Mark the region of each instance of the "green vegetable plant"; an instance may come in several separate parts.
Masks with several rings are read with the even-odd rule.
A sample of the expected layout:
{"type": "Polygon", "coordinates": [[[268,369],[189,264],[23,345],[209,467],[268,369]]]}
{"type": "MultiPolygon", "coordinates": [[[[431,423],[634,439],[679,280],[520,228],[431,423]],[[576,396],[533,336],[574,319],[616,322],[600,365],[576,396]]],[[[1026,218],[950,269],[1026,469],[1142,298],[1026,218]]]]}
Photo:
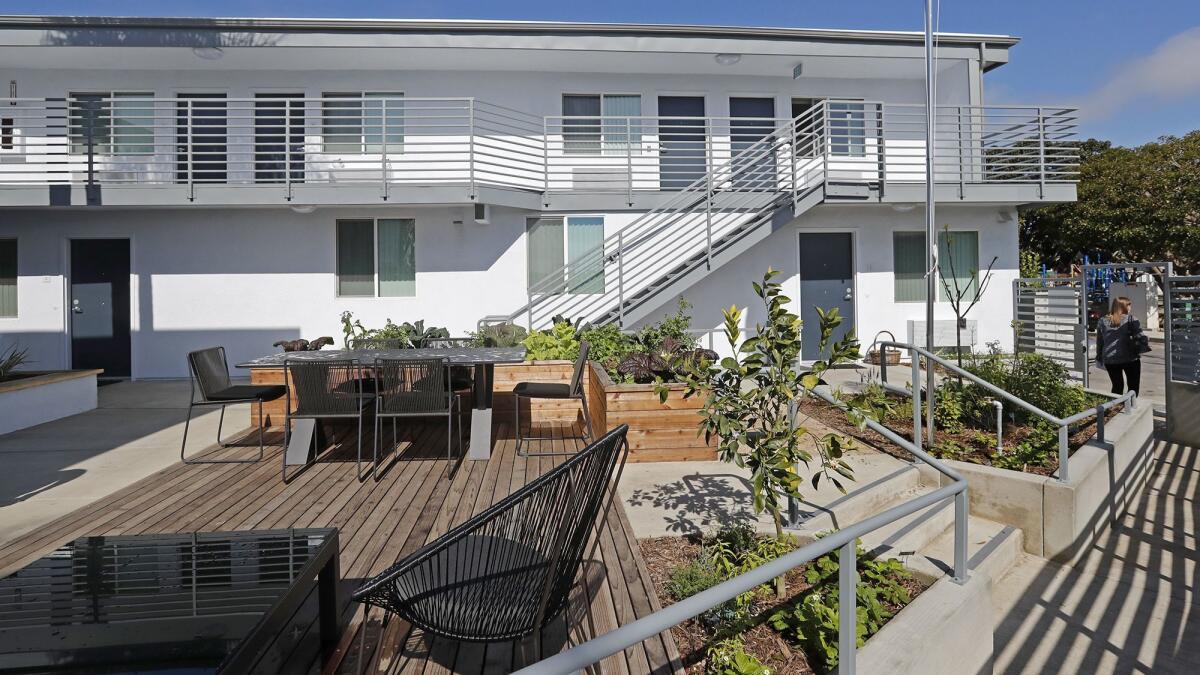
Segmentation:
{"type": "Polygon", "coordinates": [[[746,652],[743,641],[738,637],[730,637],[715,641],[708,647],[707,655],[706,675],[770,675],[771,670],[754,656],[746,652]]]}
{"type": "Polygon", "coordinates": [[[472,347],[516,347],[522,345],[528,334],[525,328],[511,323],[501,323],[482,326],[479,330],[470,334],[472,347]]]}

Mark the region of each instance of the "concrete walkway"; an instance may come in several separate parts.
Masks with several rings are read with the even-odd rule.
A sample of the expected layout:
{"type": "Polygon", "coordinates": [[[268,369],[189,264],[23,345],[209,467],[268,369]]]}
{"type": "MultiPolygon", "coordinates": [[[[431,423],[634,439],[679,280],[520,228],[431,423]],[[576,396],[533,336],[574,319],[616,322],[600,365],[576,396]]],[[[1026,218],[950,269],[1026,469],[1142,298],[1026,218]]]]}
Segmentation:
{"type": "MultiPolygon", "coordinates": [[[[190,386],[186,380],[121,382],[99,388],[99,407],[95,410],[0,436],[0,543],[79,508],[178,461],[190,386]]],[[[189,445],[199,450],[213,443],[218,419],[218,408],[198,408],[189,433],[189,445]]],[[[226,413],[225,433],[229,435],[247,427],[249,410],[244,406],[231,406],[226,413]]]]}
{"type": "Polygon", "coordinates": [[[1159,442],[1148,485],[1126,515],[1074,564],[1064,566],[1027,555],[996,583],[998,624],[995,631],[996,673],[1200,673],[1200,607],[1196,603],[1198,493],[1200,489],[1200,450],[1159,442]]]}

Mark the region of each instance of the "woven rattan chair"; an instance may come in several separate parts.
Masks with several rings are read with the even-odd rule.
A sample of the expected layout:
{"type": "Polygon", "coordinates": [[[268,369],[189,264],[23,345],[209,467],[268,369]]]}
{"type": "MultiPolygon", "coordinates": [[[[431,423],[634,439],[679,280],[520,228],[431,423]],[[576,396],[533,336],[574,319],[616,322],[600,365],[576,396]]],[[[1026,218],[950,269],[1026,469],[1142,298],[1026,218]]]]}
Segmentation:
{"type": "Polygon", "coordinates": [[[264,402],[278,399],[286,394],[287,388],[281,385],[233,385],[230,379],[225,350],[219,346],[191,352],[187,356],[190,376],[191,392],[180,454],[182,462],[188,464],[215,463],[251,463],[262,460],[264,453],[264,427],[263,406],[264,402]],[[186,454],[186,444],[193,408],[199,406],[221,406],[217,435],[218,447],[231,447],[220,439],[226,405],[238,403],[258,403],[259,451],[258,459],[187,459],[186,454]],[[197,401],[197,389],[201,397],[197,401]]]}
{"type": "MultiPolygon", "coordinates": [[[[404,417],[446,416],[448,425],[447,446],[447,461],[452,461],[452,442],[454,434],[456,414],[459,410],[458,399],[450,385],[450,368],[446,359],[396,359],[382,358],[375,361],[373,370],[378,384],[375,407],[375,431],[373,476],[377,479],[380,453],[382,419],[389,416],[392,420],[393,448],[396,444],[396,419],[404,417]]],[[[460,421],[458,428],[458,446],[462,451],[462,426],[460,421]]]]}
{"type": "Polygon", "coordinates": [[[520,456],[541,455],[568,455],[574,452],[549,452],[529,453],[524,447],[524,441],[533,440],[548,440],[575,439],[590,442],[593,436],[593,430],[583,384],[583,372],[587,362],[589,347],[587,341],[581,341],[579,357],[575,363],[571,383],[520,382],[513,388],[517,451],[520,456]],[[557,437],[523,436],[520,419],[520,411],[522,399],[555,399],[559,400],[576,399],[580,401],[585,425],[584,433],[580,435],[557,437]]]}
{"type": "MultiPolygon", "coordinates": [[[[299,419],[356,418],[358,422],[356,471],[361,481],[363,477],[361,471],[363,418],[374,396],[364,391],[364,375],[360,362],[354,359],[330,360],[284,359],[284,369],[291,386],[288,390],[284,448],[288,447],[292,420],[299,419]]],[[[285,459],[282,476],[287,480],[285,459]]]]}
{"type": "Polygon", "coordinates": [[[626,425],[621,425],[555,468],[463,524],[456,527],[361,586],[352,596],[355,601],[390,611],[430,633],[454,640],[480,642],[512,640],[536,633],[565,609],[571,589],[582,565],[589,532],[595,525],[598,533],[607,518],[626,457],[626,425]]]}

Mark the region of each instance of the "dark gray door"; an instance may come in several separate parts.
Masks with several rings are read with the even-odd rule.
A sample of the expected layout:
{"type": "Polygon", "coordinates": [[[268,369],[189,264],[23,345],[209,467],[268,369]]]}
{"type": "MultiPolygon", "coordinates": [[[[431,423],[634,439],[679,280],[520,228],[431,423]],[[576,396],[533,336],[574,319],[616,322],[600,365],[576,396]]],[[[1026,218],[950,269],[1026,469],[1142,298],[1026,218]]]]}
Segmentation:
{"type": "Polygon", "coordinates": [[[825,357],[819,350],[820,338],[820,322],[816,308],[826,311],[836,307],[844,320],[832,337],[834,343],[854,328],[852,234],[848,233],[800,233],[799,238],[800,263],[799,268],[801,283],[800,291],[802,328],[802,359],[814,360],[825,357]]]}
{"type": "Polygon", "coordinates": [[[689,96],[659,96],[658,102],[660,149],[660,189],[665,190],[682,190],[706,174],[706,150],[705,103],[703,97],[689,96]]]}
{"type": "Polygon", "coordinates": [[[72,367],[76,369],[102,368],[104,377],[129,377],[131,373],[130,310],[130,248],[128,239],[82,239],[71,241],[71,263],[70,300],[72,367]]]}
{"type": "Polygon", "coordinates": [[[774,189],[775,171],[774,154],[769,144],[760,142],[774,131],[774,98],[730,97],[730,131],[733,168],[731,182],[735,189],[760,190],[774,189]]]}

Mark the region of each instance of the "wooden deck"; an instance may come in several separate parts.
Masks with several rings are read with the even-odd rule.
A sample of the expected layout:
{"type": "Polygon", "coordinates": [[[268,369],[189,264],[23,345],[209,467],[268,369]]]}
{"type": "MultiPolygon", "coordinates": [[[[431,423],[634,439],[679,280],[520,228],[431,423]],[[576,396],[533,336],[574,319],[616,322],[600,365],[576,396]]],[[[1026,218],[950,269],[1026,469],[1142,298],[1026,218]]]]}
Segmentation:
{"type": "MultiPolygon", "coordinates": [[[[279,636],[258,672],[315,673],[504,673],[538,660],[533,640],[487,645],[438,640],[400,620],[377,611],[369,613],[364,631],[362,608],[348,600],[349,592],[362,581],[540,475],[565,458],[517,457],[509,426],[496,425],[494,453],[489,461],[446,462],[445,425],[419,423],[406,427],[397,450],[385,459],[379,481],[356,479],[354,433],[352,425],[329,426],[331,446],[312,466],[286,485],[280,479],[280,446],[269,447],[265,461],[247,464],[174,465],[0,547],[0,576],[6,575],[64,543],[84,535],[159,533],[333,526],[339,528],[344,599],[343,632],[335,653],[322,656],[315,638],[315,596],[309,599],[279,636]]],[[[542,633],[542,657],[656,611],[660,606],[620,502],[615,503],[602,537],[576,583],[568,610],[542,633]]],[[[598,672],[629,674],[683,672],[677,651],[668,633],[602,661],[598,672]]],[[[257,444],[204,452],[208,458],[254,457],[257,444]]],[[[543,441],[540,450],[568,450],[574,440],[543,441]]],[[[281,434],[268,434],[268,441],[281,442],[281,434]]],[[[253,433],[244,438],[246,445],[257,439],[253,433]]]]}

